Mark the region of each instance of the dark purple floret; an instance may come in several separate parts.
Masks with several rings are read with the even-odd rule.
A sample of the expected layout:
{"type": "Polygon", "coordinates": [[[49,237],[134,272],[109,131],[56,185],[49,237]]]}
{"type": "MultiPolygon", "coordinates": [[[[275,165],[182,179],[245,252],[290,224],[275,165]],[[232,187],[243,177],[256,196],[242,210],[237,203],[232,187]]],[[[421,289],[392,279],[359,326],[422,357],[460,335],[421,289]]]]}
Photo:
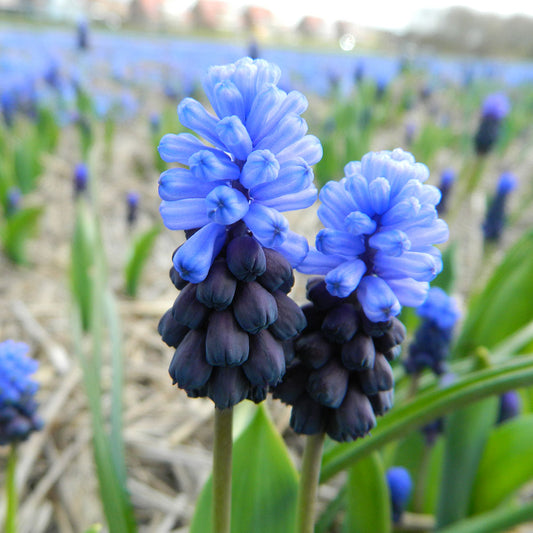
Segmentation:
{"type": "Polygon", "coordinates": [[[172,309],[168,309],[161,318],[158,325],[158,331],[161,336],[163,341],[169,346],[176,348],[190,329],[187,327],[177,323],[172,314],[172,309]]]}
{"type": "Polygon", "coordinates": [[[336,345],[327,341],[321,332],[311,332],[301,336],[295,340],[295,350],[299,359],[310,368],[320,368],[337,352],[338,348],[336,345]]]}
{"type": "Polygon", "coordinates": [[[354,336],[357,331],[359,323],[358,314],[354,306],[348,303],[343,303],[333,308],[326,314],[322,324],[322,331],[326,338],[332,342],[342,344],[347,342],[354,336]]]}
{"type": "Polygon", "coordinates": [[[343,402],[339,408],[332,411],[328,422],[327,433],[333,439],[339,442],[351,441],[368,434],[376,425],[375,415],[371,404],[369,398],[358,389],[357,386],[350,386],[348,390],[343,402]]]}
{"type": "Polygon", "coordinates": [[[254,335],[250,335],[250,356],[246,362],[242,365],[243,370],[253,387],[261,387],[274,386],[278,384],[285,372],[285,358],[282,345],[265,329],[254,335]]]}
{"type": "Polygon", "coordinates": [[[306,292],[306,297],[320,310],[329,309],[342,302],[341,298],[334,296],[327,290],[325,282],[322,278],[310,278],[307,283],[306,292]]]}
{"type": "Polygon", "coordinates": [[[310,396],[317,402],[326,407],[334,408],[338,408],[344,399],[348,386],[349,372],[337,358],[331,358],[324,366],[311,372],[307,381],[307,390],[310,396]]]}
{"type": "Polygon", "coordinates": [[[370,336],[363,334],[356,334],[351,340],[343,345],[341,353],[343,363],[346,368],[350,370],[357,370],[359,371],[372,368],[374,367],[376,353],[375,342],[370,336]]]}
{"type": "Polygon", "coordinates": [[[194,330],[190,330],[179,345],[176,350],[169,367],[169,373],[175,384],[184,389],[198,389],[206,384],[212,372],[212,366],[207,363],[205,353],[205,333],[194,330]]]}
{"type": "Polygon", "coordinates": [[[233,309],[235,317],[242,329],[249,333],[254,334],[268,327],[276,321],[278,317],[278,311],[276,301],[273,295],[256,282],[251,282],[241,284],[237,290],[233,305],[233,309]]]}
{"type": "Polygon", "coordinates": [[[196,299],[197,285],[193,284],[188,284],[180,293],[180,294],[176,299],[172,308],[172,315],[177,323],[192,329],[197,329],[203,326],[209,314],[209,309],[196,299]]]}
{"type": "Polygon", "coordinates": [[[172,265],[169,272],[169,276],[173,284],[178,290],[182,290],[189,282],[183,279],[175,269],[172,265]]]}
{"type": "Polygon", "coordinates": [[[266,261],[265,254],[262,247],[257,240],[252,237],[247,235],[242,235],[231,240],[227,247],[226,257],[228,268],[237,279],[243,281],[253,281],[265,272],[266,268],[266,261]]]}
{"type": "Polygon", "coordinates": [[[291,267],[287,260],[279,253],[272,249],[264,248],[264,253],[266,264],[266,270],[256,279],[260,284],[268,290],[273,292],[283,286],[285,293],[289,292],[294,282],[294,275],[291,267]]]}
{"type": "Polygon", "coordinates": [[[225,309],[230,306],[233,300],[237,286],[237,281],[231,273],[223,259],[220,259],[214,262],[205,280],[198,284],[197,289],[196,296],[199,301],[207,307],[212,309],[221,310],[225,309]]]}
{"type": "Polygon", "coordinates": [[[238,366],[244,363],[248,359],[249,353],[249,335],[241,329],[235,320],[231,310],[224,310],[211,313],[207,328],[206,345],[206,358],[208,363],[213,366],[238,366]]]}
{"type": "Polygon", "coordinates": [[[299,306],[283,292],[279,290],[273,293],[278,309],[278,317],[276,321],[270,325],[269,329],[276,338],[283,341],[293,338],[305,328],[307,322],[305,316],[299,306]]]}
{"type": "Polygon", "coordinates": [[[212,376],[208,383],[207,395],[215,404],[218,409],[225,409],[233,406],[247,398],[250,390],[250,384],[245,375],[241,367],[215,367],[212,376]]]}
{"type": "Polygon", "coordinates": [[[297,434],[311,435],[324,432],[326,423],[326,408],[315,402],[307,395],[301,395],[293,405],[290,420],[290,425],[297,434]]]}

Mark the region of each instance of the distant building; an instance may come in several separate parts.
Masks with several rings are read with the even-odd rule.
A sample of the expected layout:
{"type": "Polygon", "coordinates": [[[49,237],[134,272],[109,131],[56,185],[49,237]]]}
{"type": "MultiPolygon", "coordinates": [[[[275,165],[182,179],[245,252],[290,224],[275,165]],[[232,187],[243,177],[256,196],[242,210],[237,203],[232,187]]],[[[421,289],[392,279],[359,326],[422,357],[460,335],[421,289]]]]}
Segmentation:
{"type": "Polygon", "coordinates": [[[260,30],[260,31],[271,30],[274,24],[274,17],[272,12],[265,8],[257,6],[249,6],[244,9],[242,16],[243,24],[246,29],[253,31],[260,30]]]}
{"type": "Polygon", "coordinates": [[[199,0],[192,9],[191,12],[193,24],[197,27],[214,30],[222,28],[225,24],[225,19],[228,13],[228,5],[226,2],[218,0],[199,0]]]}
{"type": "Polygon", "coordinates": [[[322,18],[313,16],[304,16],[301,20],[297,28],[302,35],[306,37],[320,37],[324,36],[327,30],[326,23],[322,18]]]}

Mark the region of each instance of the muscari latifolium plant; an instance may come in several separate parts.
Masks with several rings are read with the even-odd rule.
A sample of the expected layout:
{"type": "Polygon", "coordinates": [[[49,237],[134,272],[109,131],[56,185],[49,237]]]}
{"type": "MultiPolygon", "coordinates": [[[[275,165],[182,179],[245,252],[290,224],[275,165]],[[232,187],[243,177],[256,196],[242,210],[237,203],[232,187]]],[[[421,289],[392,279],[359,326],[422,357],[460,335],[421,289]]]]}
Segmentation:
{"type": "Polygon", "coordinates": [[[169,277],[181,294],[160,320],[159,331],[164,341],[176,349],[168,370],[174,383],[191,397],[208,397],[215,403],[215,426],[213,488],[213,531],[230,532],[231,409],[245,398],[260,403],[270,392],[292,406],[291,426],[298,433],[309,435],[303,461],[296,530],[312,532],[322,443],[326,432],[333,440],[348,441],[365,435],[376,425],[375,416],[386,412],[393,404],[393,377],[389,362],[397,357],[406,330],[397,318],[402,305],[417,306],[424,302],[431,280],[443,269],[439,250],[432,245],[446,241],[449,229],[434,209],[441,196],[437,188],[424,184],[430,172],[402,149],[366,154],[361,161],[348,163],[343,180],[326,184],[320,194],[319,216],[325,227],[316,237],[316,249],[310,250],[306,238],[291,231],[282,212],[310,207],[317,199],[311,166],[323,157],[319,139],[307,133],[306,121],[299,116],[308,108],[306,98],[296,90],[287,94],[276,86],[281,74],[277,66],[262,60],[242,59],[233,64],[210,68],[203,85],[213,112],[189,97],[177,106],[181,124],[197,133],[165,134],[158,148],[163,160],[181,165],[163,172],[159,182],[162,219],[169,230],[185,230],[187,239],[174,253],[169,277]],[[294,282],[293,268],[319,276],[308,281],[307,295],[311,303],[301,308],[287,296],[294,282]]]}
{"type": "Polygon", "coordinates": [[[8,340],[0,343],[0,445],[10,447],[5,480],[5,499],[6,503],[4,529],[5,533],[17,533],[17,494],[16,479],[17,445],[28,439],[32,432],[41,429],[43,423],[37,412],[38,405],[34,397],[40,385],[30,377],[37,371],[38,363],[27,355],[29,348],[25,343],[8,340]]]}

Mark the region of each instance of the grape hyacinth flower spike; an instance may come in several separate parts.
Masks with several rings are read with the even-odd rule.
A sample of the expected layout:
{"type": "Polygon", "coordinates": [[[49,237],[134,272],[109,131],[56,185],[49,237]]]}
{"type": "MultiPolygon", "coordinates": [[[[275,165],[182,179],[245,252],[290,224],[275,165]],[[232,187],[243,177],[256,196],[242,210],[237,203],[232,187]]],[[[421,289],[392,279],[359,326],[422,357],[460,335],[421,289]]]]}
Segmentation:
{"type": "Polygon", "coordinates": [[[9,340],[0,343],[0,445],[12,444],[26,440],[32,432],[41,429],[42,421],[37,414],[37,404],[34,397],[39,387],[38,383],[29,377],[37,370],[38,365],[36,361],[27,356],[29,348],[25,343],[9,340]]]}
{"type": "Polygon", "coordinates": [[[321,205],[317,212],[325,228],[316,236],[316,249],[311,250],[298,269],[304,273],[325,276],[309,279],[306,295],[311,302],[303,308],[308,325],[295,342],[295,358],[281,384],[274,390],[274,395],[292,406],[291,425],[296,432],[310,435],[325,432],[336,441],[349,441],[365,435],[376,425],[375,415],[381,415],[392,406],[394,385],[390,361],[398,357],[405,332],[403,324],[396,318],[403,305],[416,307],[423,303],[429,290],[429,283],[442,269],[441,253],[433,244],[445,242],[448,237],[447,224],[439,218],[435,207],[441,198],[438,188],[424,184],[429,175],[428,167],[416,162],[410,153],[397,149],[393,151],[369,152],[360,161],[346,164],[344,179],[327,183],[320,192],[321,205]]]}
{"type": "Polygon", "coordinates": [[[474,139],[474,145],[476,153],[480,156],[484,156],[490,152],[495,144],[499,139],[502,121],[507,116],[510,111],[511,106],[508,97],[503,93],[492,93],[486,97],[482,105],[480,123],[474,139]]]}
{"type": "Polygon", "coordinates": [[[386,473],[386,478],[390,496],[393,523],[400,523],[402,515],[410,499],[413,487],[413,483],[409,471],[403,467],[398,466],[389,468],[386,473]]]}
{"type": "Polygon", "coordinates": [[[417,309],[417,314],[423,319],[409,348],[409,354],[404,363],[405,370],[409,374],[418,374],[428,368],[437,375],[443,375],[446,371],[446,361],[448,357],[453,334],[454,328],[461,315],[457,299],[448,295],[444,290],[438,287],[432,287],[429,291],[426,301],[417,309]]]}
{"type": "Polygon", "coordinates": [[[496,243],[500,241],[506,222],[506,206],[509,195],[517,186],[517,179],[515,175],[509,172],[504,172],[500,177],[497,186],[496,192],[489,205],[482,228],[485,242],[489,242],[496,243]]]}
{"type": "Polygon", "coordinates": [[[186,231],[187,240],[174,253],[170,277],[181,293],[160,321],[159,332],[166,343],[176,348],[169,370],[173,381],[191,397],[210,397],[219,409],[229,408],[246,398],[259,402],[265,398],[268,388],[277,384],[285,372],[284,343],[305,327],[305,316],[287,295],[294,281],[292,269],[302,262],[309,250],[306,239],[290,230],[283,212],[308,207],[317,199],[311,166],[321,160],[322,148],[317,138],[307,134],[307,123],[299,116],[307,107],[307,99],[297,91],[286,93],[277,87],[281,70],[265,60],[245,58],[232,64],[210,68],[202,86],[215,113],[210,112],[194,99],[186,98],[178,105],[178,115],[182,125],[196,132],[199,137],[186,133],[164,135],[159,146],[161,159],[183,165],[163,172],[159,180],[160,212],[167,229],[186,231]]]}

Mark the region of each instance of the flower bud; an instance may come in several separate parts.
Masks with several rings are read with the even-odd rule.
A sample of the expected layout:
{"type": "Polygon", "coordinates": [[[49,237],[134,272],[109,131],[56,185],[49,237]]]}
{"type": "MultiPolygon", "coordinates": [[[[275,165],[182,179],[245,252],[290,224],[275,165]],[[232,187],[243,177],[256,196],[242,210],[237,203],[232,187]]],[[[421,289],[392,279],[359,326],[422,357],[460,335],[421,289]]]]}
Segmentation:
{"type": "Polygon", "coordinates": [[[317,402],[327,407],[334,408],[338,408],[342,402],[346,393],[348,384],[349,372],[338,360],[339,359],[333,356],[325,365],[318,369],[311,372],[307,384],[307,390],[312,398],[317,402]]]}
{"type": "Polygon", "coordinates": [[[374,343],[371,337],[362,333],[358,333],[348,342],[342,346],[341,354],[343,363],[348,370],[357,370],[370,369],[374,367],[375,355],[376,355],[374,343]]]}
{"type": "Polygon", "coordinates": [[[224,310],[211,313],[207,328],[206,345],[206,359],[209,364],[215,366],[237,366],[242,364],[248,359],[249,353],[249,343],[248,334],[238,327],[231,310],[224,310]]]}
{"type": "Polygon", "coordinates": [[[339,442],[351,441],[364,436],[376,425],[376,421],[372,406],[367,396],[360,391],[356,385],[350,385],[346,393],[344,400],[339,408],[330,412],[330,417],[328,422],[327,433],[333,439],[339,442]]]}
{"type": "Polygon", "coordinates": [[[169,372],[174,384],[177,384],[179,388],[185,389],[186,391],[198,389],[206,384],[211,375],[212,367],[207,362],[205,356],[205,333],[195,330],[190,330],[179,345],[174,354],[169,367],[169,372]]]}
{"type": "Polygon", "coordinates": [[[321,332],[313,332],[308,334],[303,335],[295,340],[295,350],[297,355],[303,363],[312,368],[320,368],[335,354],[335,346],[327,341],[323,336],[321,332]]]}
{"type": "Polygon", "coordinates": [[[209,309],[200,303],[196,298],[197,285],[193,284],[188,284],[180,293],[176,299],[172,308],[172,315],[177,323],[186,326],[191,329],[198,329],[203,325],[209,314],[209,309]]]}
{"type": "Polygon", "coordinates": [[[285,372],[285,358],[282,345],[266,330],[263,330],[255,335],[250,335],[250,354],[247,360],[242,366],[243,370],[251,384],[256,387],[264,387],[277,385],[285,372]]]}
{"type": "Polygon", "coordinates": [[[237,286],[237,282],[228,269],[225,261],[222,259],[214,262],[205,280],[199,283],[197,287],[196,296],[197,300],[208,308],[219,310],[225,309],[230,306],[233,300],[237,286]]]}
{"type": "Polygon", "coordinates": [[[168,309],[161,318],[158,325],[158,331],[161,336],[163,341],[169,346],[173,347],[177,347],[189,330],[187,327],[177,323],[172,316],[172,309],[168,309]]]}
{"type": "Polygon", "coordinates": [[[215,404],[218,409],[223,409],[230,408],[246,398],[248,396],[250,385],[243,372],[240,367],[214,367],[211,378],[208,383],[208,389],[207,394],[215,404]]]}
{"type": "Polygon", "coordinates": [[[299,306],[283,292],[278,290],[272,293],[276,301],[278,310],[278,318],[269,328],[271,333],[279,340],[286,340],[294,337],[306,327],[306,318],[299,306]]]}
{"type": "Polygon", "coordinates": [[[257,282],[248,282],[239,285],[236,294],[233,305],[233,309],[235,317],[241,328],[251,334],[255,334],[268,327],[278,319],[278,311],[275,298],[257,282]]]}
{"type": "Polygon", "coordinates": [[[234,238],[228,245],[226,255],[228,267],[235,277],[242,281],[252,281],[265,272],[266,268],[266,261],[265,254],[262,247],[255,238],[247,235],[234,238]]]}
{"type": "Polygon", "coordinates": [[[331,309],[326,315],[322,325],[322,331],[326,338],[332,342],[341,344],[349,341],[355,334],[358,328],[358,316],[354,306],[348,303],[343,303],[331,309]]]}

